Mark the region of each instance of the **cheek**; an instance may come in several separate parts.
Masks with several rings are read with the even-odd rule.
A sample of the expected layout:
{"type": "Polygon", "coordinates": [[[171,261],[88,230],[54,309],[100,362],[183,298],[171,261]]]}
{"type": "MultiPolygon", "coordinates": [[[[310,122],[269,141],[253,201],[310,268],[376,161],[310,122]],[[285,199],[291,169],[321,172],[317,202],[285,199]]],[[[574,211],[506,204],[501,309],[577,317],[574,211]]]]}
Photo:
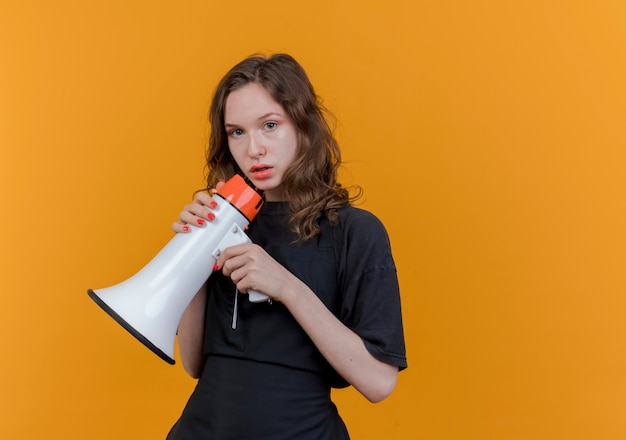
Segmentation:
{"type": "Polygon", "coordinates": [[[239,168],[242,168],[241,161],[241,157],[237,153],[239,150],[237,148],[233,148],[233,147],[229,141],[228,146],[228,151],[235,162],[239,168]]]}
{"type": "Polygon", "coordinates": [[[235,139],[236,140],[234,140],[230,138],[229,139],[227,143],[228,147],[228,151],[229,151],[232,157],[236,157],[241,154],[242,149],[240,143],[242,142],[235,139]]]}
{"type": "Polygon", "coordinates": [[[285,153],[291,159],[290,162],[299,154],[299,147],[298,149],[299,142],[299,138],[295,132],[292,132],[287,135],[283,141],[285,153]]]}

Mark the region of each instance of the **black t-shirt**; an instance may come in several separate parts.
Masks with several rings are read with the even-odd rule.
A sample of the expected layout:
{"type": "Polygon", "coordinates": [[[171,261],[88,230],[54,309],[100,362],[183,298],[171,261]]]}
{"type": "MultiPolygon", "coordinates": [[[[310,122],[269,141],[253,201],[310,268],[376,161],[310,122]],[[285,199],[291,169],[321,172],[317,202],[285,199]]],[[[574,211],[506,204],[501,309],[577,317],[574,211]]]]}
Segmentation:
{"type": "MultiPolygon", "coordinates": [[[[207,360],[204,372],[181,418],[170,434],[170,439],[198,438],[269,439],[334,439],[349,438],[330,398],[330,388],[348,385],[329,365],[286,308],[280,303],[250,303],[246,295],[238,294],[230,279],[216,272],[208,281],[204,349],[207,360]]],[[[264,205],[248,230],[249,238],[307,285],[340,320],[362,338],[367,349],[377,359],[403,369],[407,367],[397,277],[387,234],[381,222],[369,212],[350,206],[339,209],[340,223],[332,227],[324,217],[319,222],[321,233],[313,239],[298,243],[289,228],[287,205],[281,202],[271,202],[264,205]]]]}

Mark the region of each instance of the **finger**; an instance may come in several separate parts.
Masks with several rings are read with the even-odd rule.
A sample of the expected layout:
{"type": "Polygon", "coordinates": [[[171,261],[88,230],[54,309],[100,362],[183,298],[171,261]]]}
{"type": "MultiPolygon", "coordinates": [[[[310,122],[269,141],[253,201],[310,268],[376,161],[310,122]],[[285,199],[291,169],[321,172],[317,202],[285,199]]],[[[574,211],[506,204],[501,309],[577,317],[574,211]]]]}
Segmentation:
{"type": "Polygon", "coordinates": [[[211,189],[210,192],[212,195],[217,193],[220,188],[225,184],[224,180],[220,179],[216,184],[215,188],[211,189]]]}
{"type": "Polygon", "coordinates": [[[211,221],[215,220],[215,215],[211,210],[217,208],[218,204],[217,201],[205,193],[200,193],[191,205],[186,205],[185,210],[197,216],[205,219],[211,221]]]}
{"type": "Polygon", "coordinates": [[[197,202],[190,204],[185,206],[183,211],[179,215],[179,222],[197,225],[203,225],[206,220],[211,221],[215,220],[215,215],[210,208],[216,206],[216,204],[212,203],[212,199],[209,198],[211,206],[207,207],[197,202]]]}
{"type": "Polygon", "coordinates": [[[194,203],[196,203],[202,206],[208,206],[211,204],[212,198],[208,193],[204,192],[200,192],[196,194],[194,198],[194,203]]]}
{"type": "Polygon", "coordinates": [[[178,223],[185,225],[203,226],[206,222],[204,219],[186,211],[184,211],[179,214],[179,218],[178,223]]]}
{"type": "Polygon", "coordinates": [[[245,266],[243,266],[234,270],[233,270],[229,276],[234,284],[236,285],[239,291],[243,293],[247,293],[250,288],[251,290],[251,282],[250,284],[251,275],[248,268],[245,266]]]}
{"type": "Polygon", "coordinates": [[[222,251],[218,257],[216,264],[216,268],[221,271],[225,276],[229,277],[232,275],[233,271],[240,267],[243,264],[236,260],[237,257],[231,257],[228,253],[227,249],[222,251]]]}
{"type": "Polygon", "coordinates": [[[233,245],[221,250],[216,262],[221,269],[227,261],[230,261],[231,268],[238,265],[240,266],[245,263],[241,260],[231,261],[235,258],[243,256],[247,252],[249,251],[253,244],[249,243],[242,243],[233,245]]]}
{"type": "Polygon", "coordinates": [[[239,291],[247,294],[250,290],[255,291],[260,293],[261,291],[255,281],[255,277],[253,273],[247,271],[241,275],[237,270],[231,275],[231,279],[236,286],[239,291]]]}
{"type": "Polygon", "coordinates": [[[172,223],[172,228],[174,232],[179,233],[185,233],[190,231],[190,227],[186,224],[179,222],[176,222],[172,223]]]}
{"type": "Polygon", "coordinates": [[[241,244],[230,246],[222,250],[216,261],[216,267],[223,270],[225,276],[229,276],[232,271],[244,265],[245,263],[251,259],[243,255],[254,245],[250,244],[241,244]]]}

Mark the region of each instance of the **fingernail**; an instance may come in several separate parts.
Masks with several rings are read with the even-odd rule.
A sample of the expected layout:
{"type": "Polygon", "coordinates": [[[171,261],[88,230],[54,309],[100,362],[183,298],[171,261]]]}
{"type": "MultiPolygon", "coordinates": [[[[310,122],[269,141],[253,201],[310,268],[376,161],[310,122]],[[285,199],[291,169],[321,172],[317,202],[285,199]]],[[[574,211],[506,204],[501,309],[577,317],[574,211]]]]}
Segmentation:
{"type": "Polygon", "coordinates": [[[183,226],[183,232],[189,232],[190,229],[189,226],[183,226]]]}
{"type": "Polygon", "coordinates": [[[219,270],[219,267],[216,263],[213,268],[213,271],[215,271],[219,270]]]}
{"type": "Polygon", "coordinates": [[[217,206],[217,202],[213,200],[212,200],[209,205],[211,209],[212,208],[216,208],[217,206]]]}
{"type": "Polygon", "coordinates": [[[203,219],[199,219],[198,218],[197,223],[202,226],[203,224],[204,226],[205,222],[203,219]]]}
{"type": "Polygon", "coordinates": [[[215,219],[215,215],[213,213],[209,213],[207,216],[207,217],[209,221],[213,221],[215,219]]]}

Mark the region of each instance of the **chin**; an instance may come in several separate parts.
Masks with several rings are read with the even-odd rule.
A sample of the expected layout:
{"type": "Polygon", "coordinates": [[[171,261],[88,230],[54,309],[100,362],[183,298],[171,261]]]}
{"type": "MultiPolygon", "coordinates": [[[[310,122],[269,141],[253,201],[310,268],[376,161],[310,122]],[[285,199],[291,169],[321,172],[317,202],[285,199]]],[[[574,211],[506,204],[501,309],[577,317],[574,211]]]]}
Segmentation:
{"type": "Polygon", "coordinates": [[[279,189],[273,186],[270,188],[256,187],[260,190],[264,191],[265,200],[268,201],[284,201],[286,200],[282,190],[279,189]]]}

